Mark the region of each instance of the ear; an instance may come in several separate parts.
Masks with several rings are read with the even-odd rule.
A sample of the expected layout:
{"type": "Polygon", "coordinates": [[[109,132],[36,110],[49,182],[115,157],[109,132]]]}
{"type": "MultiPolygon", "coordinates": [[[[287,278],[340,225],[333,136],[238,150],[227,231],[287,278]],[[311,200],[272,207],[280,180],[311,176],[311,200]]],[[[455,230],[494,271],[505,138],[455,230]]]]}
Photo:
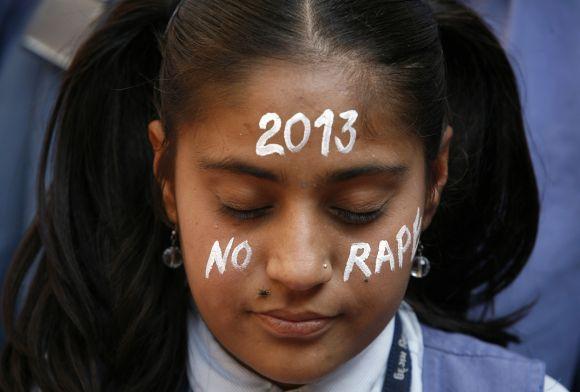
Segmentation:
{"type": "Polygon", "coordinates": [[[162,194],[165,212],[168,218],[172,223],[177,224],[177,211],[176,207],[173,183],[169,183],[161,178],[159,176],[161,158],[166,151],[165,134],[163,126],[160,120],[154,120],[148,124],[148,137],[154,153],[153,166],[154,176],[158,183],[162,188],[162,194]]]}
{"type": "Polygon", "coordinates": [[[450,143],[453,135],[453,127],[447,126],[442,138],[439,150],[436,158],[433,163],[434,177],[434,184],[433,188],[427,190],[427,198],[424,211],[421,230],[425,230],[430,224],[441,201],[441,195],[448,178],[448,167],[450,143]]]}

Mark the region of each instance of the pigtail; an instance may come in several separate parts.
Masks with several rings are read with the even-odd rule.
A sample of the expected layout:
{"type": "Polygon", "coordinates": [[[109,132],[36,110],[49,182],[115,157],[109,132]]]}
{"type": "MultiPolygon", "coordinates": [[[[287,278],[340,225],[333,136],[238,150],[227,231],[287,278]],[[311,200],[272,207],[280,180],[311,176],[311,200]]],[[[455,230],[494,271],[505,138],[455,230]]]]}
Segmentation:
{"type": "Polygon", "coordinates": [[[473,11],[453,0],[429,1],[438,25],[446,66],[448,122],[454,129],[454,137],[451,145],[448,183],[443,193],[440,208],[430,227],[423,235],[425,251],[433,263],[433,273],[430,278],[412,283],[412,289],[425,322],[439,328],[469,333],[487,341],[503,344],[518,339],[503,330],[524,315],[526,308],[500,319],[489,320],[489,310],[493,311],[493,297],[514,280],[525,264],[533,248],[537,231],[539,210],[539,197],[531,160],[527,145],[516,78],[504,51],[493,33],[473,11]],[[469,307],[483,305],[484,311],[480,320],[468,321],[465,316],[469,307]],[[455,315],[453,322],[448,315],[455,315]]]}
{"type": "Polygon", "coordinates": [[[45,391],[141,391],[145,390],[172,391],[184,380],[186,347],[185,313],[188,293],[183,270],[171,271],[161,263],[161,254],[169,239],[169,229],[154,212],[151,188],[156,183],[152,174],[152,154],[147,135],[147,123],[158,117],[154,91],[162,60],[160,46],[166,26],[175,7],[169,0],[127,0],[119,3],[108,12],[95,31],[77,53],[64,79],[44,144],[38,189],[38,209],[36,218],[19,248],[9,272],[4,294],[4,317],[8,339],[2,354],[0,386],[2,390],[29,391],[34,385],[45,391]],[[23,280],[35,261],[37,265],[30,287],[24,287],[23,280]],[[17,309],[18,292],[28,290],[22,309],[17,309]]]}

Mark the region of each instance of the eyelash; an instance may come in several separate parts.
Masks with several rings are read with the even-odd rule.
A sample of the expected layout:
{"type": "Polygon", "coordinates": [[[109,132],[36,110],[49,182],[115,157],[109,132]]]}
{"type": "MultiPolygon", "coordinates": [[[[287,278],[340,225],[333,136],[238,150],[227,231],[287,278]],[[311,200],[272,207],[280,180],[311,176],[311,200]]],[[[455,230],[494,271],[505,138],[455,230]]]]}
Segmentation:
{"type": "Polygon", "coordinates": [[[367,224],[381,217],[384,211],[384,206],[376,210],[371,211],[367,212],[355,212],[343,209],[337,208],[332,208],[331,210],[334,215],[343,221],[348,224],[359,225],[367,224]]]}
{"type": "Polygon", "coordinates": [[[263,207],[255,209],[243,210],[234,208],[226,205],[222,205],[221,210],[224,213],[236,219],[244,221],[246,220],[255,219],[265,216],[271,208],[270,206],[263,207]]]}
{"type": "MultiPolygon", "coordinates": [[[[388,202],[385,202],[379,209],[366,212],[355,212],[339,208],[331,208],[332,214],[339,218],[341,220],[348,224],[358,225],[367,224],[379,218],[383,215],[386,206],[388,202]]],[[[268,206],[255,209],[243,210],[238,209],[222,204],[221,211],[227,215],[242,221],[261,218],[261,217],[265,216],[272,207],[268,206]]]]}

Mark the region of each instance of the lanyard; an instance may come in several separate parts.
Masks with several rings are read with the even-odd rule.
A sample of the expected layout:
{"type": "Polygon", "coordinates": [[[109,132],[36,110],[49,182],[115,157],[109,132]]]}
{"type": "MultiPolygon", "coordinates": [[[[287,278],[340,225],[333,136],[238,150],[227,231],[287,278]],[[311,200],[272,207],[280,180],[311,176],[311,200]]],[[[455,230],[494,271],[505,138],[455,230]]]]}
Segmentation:
{"type": "Polygon", "coordinates": [[[406,338],[402,334],[402,325],[399,314],[395,314],[395,325],[394,334],[388,359],[385,377],[382,390],[384,392],[406,392],[410,391],[412,369],[411,359],[406,338]]]}

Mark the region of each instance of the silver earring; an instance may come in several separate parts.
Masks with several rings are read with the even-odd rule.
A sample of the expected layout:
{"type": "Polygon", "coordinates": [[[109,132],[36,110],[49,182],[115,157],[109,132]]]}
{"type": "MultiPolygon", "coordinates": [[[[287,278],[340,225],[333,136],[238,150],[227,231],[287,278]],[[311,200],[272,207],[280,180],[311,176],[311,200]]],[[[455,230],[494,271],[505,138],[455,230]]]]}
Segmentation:
{"type": "Polygon", "coordinates": [[[417,254],[414,256],[411,271],[411,275],[416,278],[423,278],[429,274],[430,268],[430,263],[429,259],[422,254],[423,249],[423,245],[419,242],[417,250],[417,254]]]}
{"type": "Polygon", "coordinates": [[[177,239],[177,232],[175,228],[171,231],[171,245],[163,251],[162,259],[165,265],[170,268],[175,269],[181,266],[183,262],[182,256],[177,239]]]}

